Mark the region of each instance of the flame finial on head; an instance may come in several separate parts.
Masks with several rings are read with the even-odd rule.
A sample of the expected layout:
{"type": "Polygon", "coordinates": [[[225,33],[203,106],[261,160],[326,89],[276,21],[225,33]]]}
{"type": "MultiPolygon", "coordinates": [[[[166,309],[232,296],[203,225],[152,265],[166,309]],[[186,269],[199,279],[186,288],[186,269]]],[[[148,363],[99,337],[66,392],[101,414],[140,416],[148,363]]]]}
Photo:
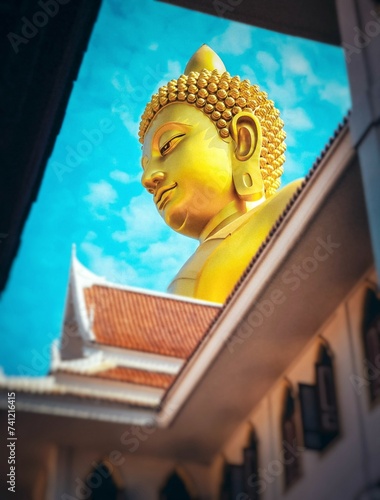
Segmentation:
{"type": "Polygon", "coordinates": [[[190,59],[185,69],[184,74],[188,75],[191,72],[200,72],[205,69],[209,71],[217,70],[221,74],[226,73],[226,68],[223,62],[219,56],[207,45],[203,44],[193,55],[190,59]]]}

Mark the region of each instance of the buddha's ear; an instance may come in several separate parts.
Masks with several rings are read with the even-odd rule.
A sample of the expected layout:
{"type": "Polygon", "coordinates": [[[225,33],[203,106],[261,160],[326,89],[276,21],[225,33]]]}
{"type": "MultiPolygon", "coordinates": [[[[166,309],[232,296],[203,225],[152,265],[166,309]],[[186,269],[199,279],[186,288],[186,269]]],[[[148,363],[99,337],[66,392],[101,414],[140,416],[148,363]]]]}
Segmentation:
{"type": "Polygon", "coordinates": [[[258,119],[253,113],[242,111],[234,116],[230,124],[230,133],[234,143],[234,152],[232,153],[233,177],[236,191],[242,200],[249,201],[256,201],[261,199],[265,193],[264,185],[260,169],[260,156],[262,141],[262,134],[261,125],[258,119]]]}
{"type": "Polygon", "coordinates": [[[240,161],[245,161],[251,158],[252,156],[259,157],[260,155],[262,140],[262,134],[260,122],[256,116],[251,112],[242,111],[234,116],[230,124],[230,134],[235,143],[235,156],[240,161]]]}

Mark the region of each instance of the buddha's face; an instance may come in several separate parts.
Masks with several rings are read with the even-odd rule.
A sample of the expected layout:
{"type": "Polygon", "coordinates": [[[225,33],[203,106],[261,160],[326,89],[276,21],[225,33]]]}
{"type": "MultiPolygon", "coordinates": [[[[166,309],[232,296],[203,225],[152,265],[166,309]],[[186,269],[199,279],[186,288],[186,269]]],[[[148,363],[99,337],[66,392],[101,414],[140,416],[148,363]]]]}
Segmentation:
{"type": "Polygon", "coordinates": [[[142,166],[144,171],[141,184],[153,195],[154,202],[161,216],[172,229],[187,236],[198,238],[206,224],[228,204],[239,198],[234,187],[232,172],[231,154],[233,154],[231,141],[224,141],[219,135],[212,121],[203,113],[194,106],[178,102],[166,106],[155,116],[145,137],[143,148],[142,166]]]}

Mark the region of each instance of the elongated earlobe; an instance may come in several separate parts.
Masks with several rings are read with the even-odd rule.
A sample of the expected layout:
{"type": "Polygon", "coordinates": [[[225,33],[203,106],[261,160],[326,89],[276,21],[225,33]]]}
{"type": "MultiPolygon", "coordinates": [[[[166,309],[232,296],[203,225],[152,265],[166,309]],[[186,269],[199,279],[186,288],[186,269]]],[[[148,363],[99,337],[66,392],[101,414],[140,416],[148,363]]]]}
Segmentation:
{"type": "Polygon", "coordinates": [[[257,201],[263,197],[265,193],[264,185],[260,169],[260,156],[262,141],[261,125],[257,117],[250,112],[246,112],[242,111],[236,115],[231,122],[230,127],[230,133],[235,145],[235,149],[232,160],[233,172],[233,177],[236,191],[242,200],[249,201],[257,201]]]}

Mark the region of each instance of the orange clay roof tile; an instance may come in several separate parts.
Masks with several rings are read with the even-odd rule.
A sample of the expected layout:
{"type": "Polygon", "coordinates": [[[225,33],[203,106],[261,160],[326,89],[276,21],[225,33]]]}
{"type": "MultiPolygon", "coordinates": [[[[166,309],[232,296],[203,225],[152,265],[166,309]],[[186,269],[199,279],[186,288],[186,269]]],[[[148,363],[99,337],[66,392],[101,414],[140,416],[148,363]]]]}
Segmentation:
{"type": "Polygon", "coordinates": [[[195,350],[212,320],[220,309],[214,305],[210,305],[156,295],[100,285],[94,285],[84,289],[84,294],[88,316],[93,309],[94,317],[92,327],[97,343],[110,346],[140,351],[186,359],[195,350]]]}

